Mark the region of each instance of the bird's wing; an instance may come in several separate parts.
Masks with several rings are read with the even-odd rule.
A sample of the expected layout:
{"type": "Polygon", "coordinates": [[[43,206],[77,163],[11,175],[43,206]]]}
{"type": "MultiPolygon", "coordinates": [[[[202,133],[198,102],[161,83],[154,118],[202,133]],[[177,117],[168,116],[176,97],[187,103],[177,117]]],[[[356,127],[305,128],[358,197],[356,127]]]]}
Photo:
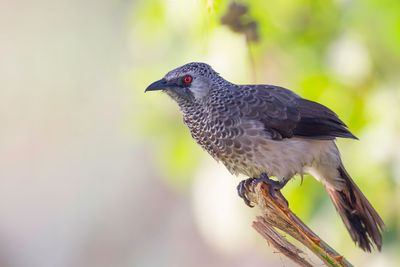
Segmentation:
{"type": "Polygon", "coordinates": [[[347,129],[347,127],[338,117],[333,111],[322,105],[302,98],[289,90],[280,87],[267,85],[257,85],[253,86],[244,86],[235,93],[240,97],[242,102],[240,106],[240,115],[244,117],[261,121],[265,126],[266,131],[269,132],[273,139],[278,140],[285,138],[298,137],[325,140],[330,140],[338,137],[358,139],[347,129]]]}

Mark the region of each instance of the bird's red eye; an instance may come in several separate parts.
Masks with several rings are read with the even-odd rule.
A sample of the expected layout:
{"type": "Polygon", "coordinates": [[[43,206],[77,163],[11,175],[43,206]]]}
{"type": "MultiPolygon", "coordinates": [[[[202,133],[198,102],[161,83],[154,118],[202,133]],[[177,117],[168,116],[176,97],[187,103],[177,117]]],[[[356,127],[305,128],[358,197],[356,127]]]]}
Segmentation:
{"type": "Polygon", "coordinates": [[[182,79],[183,84],[185,85],[189,85],[191,84],[193,80],[192,76],[188,75],[185,75],[182,79]]]}

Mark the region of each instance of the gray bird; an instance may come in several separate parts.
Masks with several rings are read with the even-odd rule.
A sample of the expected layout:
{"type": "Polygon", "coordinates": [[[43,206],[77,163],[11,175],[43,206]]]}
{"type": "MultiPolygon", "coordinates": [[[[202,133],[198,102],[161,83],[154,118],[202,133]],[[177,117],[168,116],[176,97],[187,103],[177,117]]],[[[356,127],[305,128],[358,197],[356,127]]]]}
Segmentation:
{"type": "Polygon", "coordinates": [[[177,102],[183,114],[184,122],[190,130],[192,137],[215,159],[223,163],[233,175],[243,174],[251,178],[241,182],[238,187],[239,194],[249,206],[245,191],[250,183],[266,182],[276,190],[280,189],[296,174],[310,174],[323,184],[355,243],[365,251],[370,251],[373,244],[380,250],[382,245],[382,231],[384,224],[381,218],[345,170],[335,141],[336,137],[357,139],[335,113],[323,105],[304,99],[287,89],[271,85],[236,85],[224,79],[208,65],[204,63],[189,63],[171,71],[163,78],[147,87],[146,91],[162,90],[177,102]],[[270,179],[269,176],[276,177],[277,181],[270,179]]]}

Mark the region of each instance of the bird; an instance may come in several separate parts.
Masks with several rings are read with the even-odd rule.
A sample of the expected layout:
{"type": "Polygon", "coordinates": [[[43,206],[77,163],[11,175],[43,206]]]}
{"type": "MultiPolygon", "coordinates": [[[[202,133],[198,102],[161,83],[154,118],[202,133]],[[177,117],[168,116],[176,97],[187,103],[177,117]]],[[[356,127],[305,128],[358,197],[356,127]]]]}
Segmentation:
{"type": "Polygon", "coordinates": [[[216,160],[222,163],[234,175],[244,175],[250,178],[238,184],[238,192],[248,206],[252,206],[246,195],[245,191],[249,184],[264,182],[279,191],[286,183],[296,175],[309,174],[322,183],[354,242],[363,250],[369,252],[375,247],[380,251],[382,246],[382,234],[384,222],[345,169],[335,142],[336,138],[344,138],[357,139],[333,111],[321,104],[305,99],[288,89],[273,85],[238,85],[225,80],[209,64],[198,62],[191,62],[170,71],[161,79],[152,83],[146,88],[144,92],[161,90],[176,101],[183,115],[183,120],[195,141],[216,160]]]}

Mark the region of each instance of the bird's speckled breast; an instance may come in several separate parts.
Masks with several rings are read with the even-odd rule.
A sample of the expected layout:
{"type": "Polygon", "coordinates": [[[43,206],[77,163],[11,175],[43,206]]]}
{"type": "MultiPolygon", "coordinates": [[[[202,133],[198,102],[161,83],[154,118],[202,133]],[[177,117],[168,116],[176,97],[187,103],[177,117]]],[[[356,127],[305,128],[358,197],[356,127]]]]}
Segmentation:
{"type": "MultiPolygon", "coordinates": [[[[192,137],[210,154],[217,160],[222,162],[232,174],[243,174],[249,176],[256,176],[267,171],[266,161],[258,162],[261,159],[265,159],[265,154],[268,150],[268,135],[264,130],[263,124],[255,121],[248,121],[240,117],[239,103],[234,102],[234,95],[224,92],[224,98],[222,99],[219,93],[214,95],[208,103],[202,103],[198,105],[181,106],[184,116],[184,121],[190,130],[192,137]]],[[[274,165],[274,159],[269,162],[274,165]]]]}

